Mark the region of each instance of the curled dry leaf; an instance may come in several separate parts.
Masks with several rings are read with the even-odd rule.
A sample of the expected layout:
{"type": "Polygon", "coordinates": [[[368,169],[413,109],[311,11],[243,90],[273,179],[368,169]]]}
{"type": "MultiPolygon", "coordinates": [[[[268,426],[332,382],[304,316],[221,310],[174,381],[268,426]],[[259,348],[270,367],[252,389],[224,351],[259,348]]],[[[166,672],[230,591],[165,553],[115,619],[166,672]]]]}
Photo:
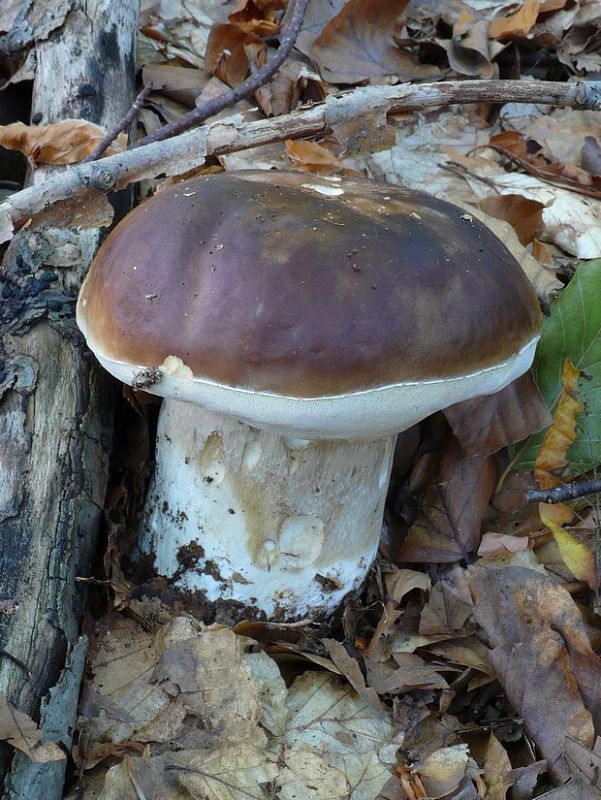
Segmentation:
{"type": "Polygon", "coordinates": [[[492,61],[499,52],[504,49],[504,45],[490,41],[488,33],[488,22],[483,19],[476,20],[465,8],[453,27],[452,38],[447,40],[437,39],[437,43],[446,50],[451,68],[459,74],[490,79],[494,77],[497,70],[492,61]]]}
{"type": "Polygon", "coordinates": [[[495,394],[477,398],[459,403],[445,409],[444,413],[463,450],[470,455],[487,456],[506,446],[520,441],[548,426],[551,421],[551,415],[529,371],[495,394]]]}
{"type": "Polygon", "coordinates": [[[256,34],[245,31],[237,25],[222,23],[218,23],[213,26],[209,35],[205,57],[205,65],[207,70],[229,86],[234,87],[242,83],[249,71],[251,63],[260,65],[264,63],[267,50],[265,43],[256,34]]]}
{"type": "Polygon", "coordinates": [[[0,740],[23,752],[33,763],[42,764],[54,761],[64,760],[67,756],[55,742],[44,740],[42,732],[30,717],[14,708],[4,697],[0,695],[0,740]]]}
{"type": "MultiPolygon", "coordinates": [[[[29,126],[19,122],[0,127],[0,145],[8,149],[20,150],[34,165],[41,164],[63,165],[79,162],[91,154],[107,133],[102,127],[83,120],[69,119],[49,125],[29,126]]],[[[124,150],[127,143],[127,136],[121,133],[116,141],[109,146],[104,155],[114,155],[124,150]]]]}
{"type": "Polygon", "coordinates": [[[569,359],[565,359],[562,372],[562,388],[557,407],[554,414],[552,423],[545,435],[536,459],[534,470],[535,477],[540,488],[549,489],[558,485],[562,480],[552,472],[565,468],[568,462],[566,454],[569,448],[576,440],[576,417],[584,408],[579,396],[578,385],[578,380],[581,374],[580,370],[575,368],[569,359]]]}
{"type": "Polygon", "coordinates": [[[326,85],[314,71],[310,70],[307,65],[299,61],[288,61],[277,72],[272,80],[257,90],[255,97],[260,108],[266,116],[277,116],[288,113],[297,107],[300,102],[321,101],[326,95],[326,85]]]}

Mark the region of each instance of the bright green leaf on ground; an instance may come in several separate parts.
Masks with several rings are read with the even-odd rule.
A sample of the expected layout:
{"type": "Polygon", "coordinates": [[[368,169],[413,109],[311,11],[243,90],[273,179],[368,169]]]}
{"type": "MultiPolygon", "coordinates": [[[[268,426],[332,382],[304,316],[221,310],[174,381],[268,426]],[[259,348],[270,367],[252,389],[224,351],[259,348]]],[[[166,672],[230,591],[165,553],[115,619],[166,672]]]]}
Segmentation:
{"type": "MultiPolygon", "coordinates": [[[[554,410],[562,390],[562,370],[565,359],[569,358],[575,367],[584,373],[579,381],[580,397],[586,409],[577,417],[577,439],[568,452],[568,471],[570,475],[577,475],[588,471],[601,464],[601,259],[579,265],[574,277],[551,307],[551,316],[544,320],[542,334],[533,369],[534,377],[549,407],[554,410]]],[[[518,458],[515,465],[516,469],[533,470],[537,453],[544,436],[543,431],[516,448],[518,458]]]]}

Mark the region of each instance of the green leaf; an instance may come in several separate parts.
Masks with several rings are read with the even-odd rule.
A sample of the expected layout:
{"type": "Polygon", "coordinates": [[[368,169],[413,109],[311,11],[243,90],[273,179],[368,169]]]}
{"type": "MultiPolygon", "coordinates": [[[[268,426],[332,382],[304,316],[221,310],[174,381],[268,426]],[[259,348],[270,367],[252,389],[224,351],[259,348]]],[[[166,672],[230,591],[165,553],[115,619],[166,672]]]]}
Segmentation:
{"type": "MultiPolygon", "coordinates": [[[[585,411],[577,416],[577,439],[568,452],[568,474],[573,475],[585,473],[601,464],[601,259],[580,264],[573,278],[552,306],[550,317],[544,319],[541,338],[533,367],[534,378],[549,408],[554,412],[562,389],[561,375],[565,358],[569,358],[575,366],[584,373],[579,382],[580,397],[585,406],[585,411]]],[[[544,431],[515,447],[517,458],[514,467],[519,470],[531,470],[544,435],[544,431]]]]}

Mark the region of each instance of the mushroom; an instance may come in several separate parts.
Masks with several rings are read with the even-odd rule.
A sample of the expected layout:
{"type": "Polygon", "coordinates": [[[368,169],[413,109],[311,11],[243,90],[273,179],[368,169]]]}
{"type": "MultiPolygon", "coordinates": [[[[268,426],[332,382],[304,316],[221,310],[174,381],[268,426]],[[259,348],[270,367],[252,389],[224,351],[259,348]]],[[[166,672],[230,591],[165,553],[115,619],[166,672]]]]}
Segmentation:
{"type": "Polygon", "coordinates": [[[179,587],[206,592],[208,600],[231,599],[282,619],[332,610],[345,594],[360,587],[376,554],[396,435],[434,412],[466,399],[497,392],[530,368],[539,334],[540,314],[537,300],[517,261],[487,227],[461,209],[426,194],[362,180],[317,177],[299,173],[249,171],[196,177],[164,189],[133,211],[106,239],[80,292],[77,321],[99,362],[120,381],[164,397],[158,425],[155,473],[147,495],[139,545],[142,552],[154,553],[158,573],[175,578],[179,587]]]}

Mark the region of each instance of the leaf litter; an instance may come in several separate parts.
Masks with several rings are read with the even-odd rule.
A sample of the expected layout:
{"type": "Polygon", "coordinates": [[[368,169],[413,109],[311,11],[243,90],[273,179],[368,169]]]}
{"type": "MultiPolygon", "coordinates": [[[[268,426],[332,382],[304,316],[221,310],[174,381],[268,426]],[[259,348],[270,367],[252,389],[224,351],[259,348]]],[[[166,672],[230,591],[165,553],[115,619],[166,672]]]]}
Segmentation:
{"type": "MultiPolygon", "coordinates": [[[[521,263],[547,312],[533,372],[497,396],[459,405],[420,425],[405,456],[395,460],[380,556],[360,597],[352,598],[331,622],[302,621],[289,625],[239,619],[236,609],[193,606],[164,582],[131,567],[129,521],[142,493],[155,409],[134,399],[135,431],[144,430],[142,450],[133,430],[119,430],[115,444],[126,463],[107,505],[109,543],[105,559],[112,609],[95,621],[73,758],[83,778],[71,796],[110,798],[231,798],[353,800],[589,798],[599,796],[601,709],[600,705],[598,509],[587,499],[559,507],[528,505],[524,496],[541,476],[541,462],[553,482],[593,475],[601,463],[600,398],[601,133],[599,113],[504,103],[405,112],[354,121],[374,134],[358,141],[352,123],[308,140],[277,143],[221,157],[224,168],[298,169],[315,174],[357,174],[431,192],[457,203],[491,227],[521,263]],[[563,391],[573,402],[567,413],[569,432],[558,423],[563,391]],[[561,373],[568,358],[575,369],[571,383],[561,373]]],[[[267,85],[220,116],[253,119],[284,114],[357,84],[473,78],[595,79],[600,70],[601,3],[596,0],[418,0],[381,3],[350,0],[311,0],[293,56],[267,85]]],[[[142,136],[243,79],[274,52],[287,4],[282,0],[145,0],[141,8],[137,66],[155,87],[137,122],[142,136]]],[[[21,148],[33,163],[72,164],[89,154],[104,133],[77,120],[47,126],[0,129],[4,144],[21,148]]],[[[60,755],[31,720],[6,707],[2,738],[39,761],[60,755]]],[[[17,8],[10,2],[0,19],[8,30],[17,8]]],[[[16,82],[35,66],[12,64],[16,82]]]]}

